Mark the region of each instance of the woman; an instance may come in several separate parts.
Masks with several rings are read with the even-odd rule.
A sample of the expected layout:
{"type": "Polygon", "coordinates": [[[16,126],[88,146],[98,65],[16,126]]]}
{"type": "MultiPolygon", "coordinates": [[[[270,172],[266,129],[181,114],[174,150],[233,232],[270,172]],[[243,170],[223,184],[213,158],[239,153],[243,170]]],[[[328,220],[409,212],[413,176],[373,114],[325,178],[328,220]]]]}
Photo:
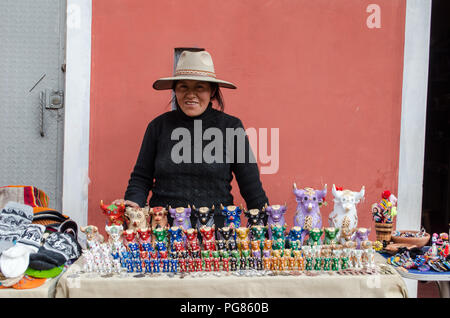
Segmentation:
{"type": "Polygon", "coordinates": [[[153,191],[148,206],[185,207],[189,205],[215,207],[215,218],[216,228],[223,226],[224,219],[220,213],[220,205],[234,205],[230,184],[234,174],[248,209],[256,208],[261,209],[268,201],[260,180],[258,168],[245,133],[239,136],[239,132],[243,132],[243,126],[240,120],[223,112],[224,104],[219,87],[236,89],[234,84],[215,78],[213,60],[207,51],[196,52],[184,51],[180,56],[174,76],[157,80],[153,85],[153,89],[162,90],[172,89],[175,94],[176,110],[167,112],[154,119],[147,127],[135,167],[131,174],[125,196],[125,200],[115,200],[116,204],[124,201],[126,205],[137,207],[146,205],[149,192],[153,191]],[[213,101],[217,101],[220,111],[213,108],[213,101]],[[237,132],[233,137],[229,132],[237,132]]]}

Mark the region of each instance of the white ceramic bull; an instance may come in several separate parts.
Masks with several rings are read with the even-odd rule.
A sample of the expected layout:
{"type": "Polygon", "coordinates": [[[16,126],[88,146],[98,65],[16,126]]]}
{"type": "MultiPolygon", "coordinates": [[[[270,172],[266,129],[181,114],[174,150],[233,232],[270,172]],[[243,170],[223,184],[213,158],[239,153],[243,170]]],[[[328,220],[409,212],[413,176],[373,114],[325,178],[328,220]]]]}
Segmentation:
{"type": "Polygon", "coordinates": [[[357,228],[358,223],[358,219],[356,206],[363,198],[365,193],[365,189],[364,185],[359,192],[355,192],[346,189],[342,190],[337,190],[333,183],[332,192],[334,199],[334,209],[330,214],[328,220],[331,227],[339,228],[340,230],[337,237],[337,240],[340,241],[341,233],[351,232],[357,228]]]}

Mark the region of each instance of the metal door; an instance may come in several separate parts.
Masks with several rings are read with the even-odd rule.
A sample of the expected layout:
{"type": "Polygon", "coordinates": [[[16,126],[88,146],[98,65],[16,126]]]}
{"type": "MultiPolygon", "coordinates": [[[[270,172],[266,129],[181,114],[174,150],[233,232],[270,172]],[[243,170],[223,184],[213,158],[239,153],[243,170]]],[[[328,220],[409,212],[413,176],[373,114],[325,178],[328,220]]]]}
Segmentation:
{"type": "Polygon", "coordinates": [[[50,208],[61,210],[64,109],[64,66],[66,22],[66,0],[0,0],[0,186],[9,185],[33,185],[46,192],[49,197],[50,208]]]}

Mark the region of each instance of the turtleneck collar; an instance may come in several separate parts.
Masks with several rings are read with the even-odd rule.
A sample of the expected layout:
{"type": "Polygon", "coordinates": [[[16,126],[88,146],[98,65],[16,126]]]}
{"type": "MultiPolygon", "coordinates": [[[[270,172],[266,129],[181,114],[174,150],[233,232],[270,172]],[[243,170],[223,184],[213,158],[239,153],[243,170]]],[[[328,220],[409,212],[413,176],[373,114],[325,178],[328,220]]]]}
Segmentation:
{"type": "Polygon", "coordinates": [[[209,118],[214,112],[211,101],[203,113],[197,116],[192,117],[185,114],[180,107],[178,107],[174,110],[176,113],[178,118],[179,118],[184,121],[204,120],[205,119],[209,118]]]}

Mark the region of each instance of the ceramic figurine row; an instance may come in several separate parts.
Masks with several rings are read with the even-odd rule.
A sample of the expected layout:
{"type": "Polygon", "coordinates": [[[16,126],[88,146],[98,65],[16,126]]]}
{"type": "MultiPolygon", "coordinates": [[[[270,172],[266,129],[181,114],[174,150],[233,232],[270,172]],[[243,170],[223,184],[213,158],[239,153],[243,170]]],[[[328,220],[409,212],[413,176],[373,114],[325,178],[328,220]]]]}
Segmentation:
{"type": "Polygon", "coordinates": [[[301,250],[275,250],[268,254],[252,254],[240,253],[236,250],[229,252],[225,250],[219,251],[201,251],[200,255],[190,255],[186,252],[172,254],[168,257],[157,252],[144,250],[139,250],[138,246],[130,246],[128,250],[123,247],[121,251],[114,251],[112,246],[107,243],[101,243],[92,246],[90,250],[83,250],[85,272],[118,273],[125,271],[129,273],[173,273],[212,272],[231,272],[239,270],[278,271],[339,271],[351,268],[358,269],[366,268],[375,269],[374,250],[370,248],[362,250],[347,248],[340,249],[335,247],[321,246],[303,246],[301,250]]]}
{"type": "MultiPolygon", "coordinates": [[[[130,207],[112,205],[106,206],[102,200],[100,205],[103,212],[107,217],[107,229],[112,226],[122,226],[125,235],[131,236],[133,231],[137,236],[150,237],[152,242],[156,240],[157,227],[170,231],[173,228],[179,227],[184,231],[194,228],[201,234],[203,228],[210,229],[214,224],[214,215],[219,213],[225,217],[225,227],[237,229],[241,227],[241,214],[247,219],[246,229],[256,226],[266,227],[266,238],[272,239],[273,226],[286,226],[285,214],[287,210],[287,205],[266,205],[260,209],[245,210],[242,206],[226,206],[220,205],[219,212],[217,207],[203,207],[197,208],[193,206],[172,208],[171,206],[165,207],[148,207],[135,209],[130,207]],[[169,213],[173,222],[169,224],[168,217],[169,213]],[[191,215],[195,221],[191,225],[191,215]]],[[[321,191],[310,188],[299,189],[294,182],[293,191],[297,204],[294,220],[294,230],[299,231],[301,245],[306,241],[310,244],[317,243],[321,235],[325,234],[324,241],[331,240],[339,244],[344,244],[349,241],[356,241],[359,234],[366,235],[369,230],[365,233],[358,233],[358,219],[356,205],[364,198],[365,190],[364,186],[357,192],[333,186],[332,190],[334,207],[328,218],[328,228],[323,228],[320,208],[325,203],[325,197],[327,193],[327,185],[321,191]]],[[[220,239],[218,234],[215,239],[220,239]]]]}

